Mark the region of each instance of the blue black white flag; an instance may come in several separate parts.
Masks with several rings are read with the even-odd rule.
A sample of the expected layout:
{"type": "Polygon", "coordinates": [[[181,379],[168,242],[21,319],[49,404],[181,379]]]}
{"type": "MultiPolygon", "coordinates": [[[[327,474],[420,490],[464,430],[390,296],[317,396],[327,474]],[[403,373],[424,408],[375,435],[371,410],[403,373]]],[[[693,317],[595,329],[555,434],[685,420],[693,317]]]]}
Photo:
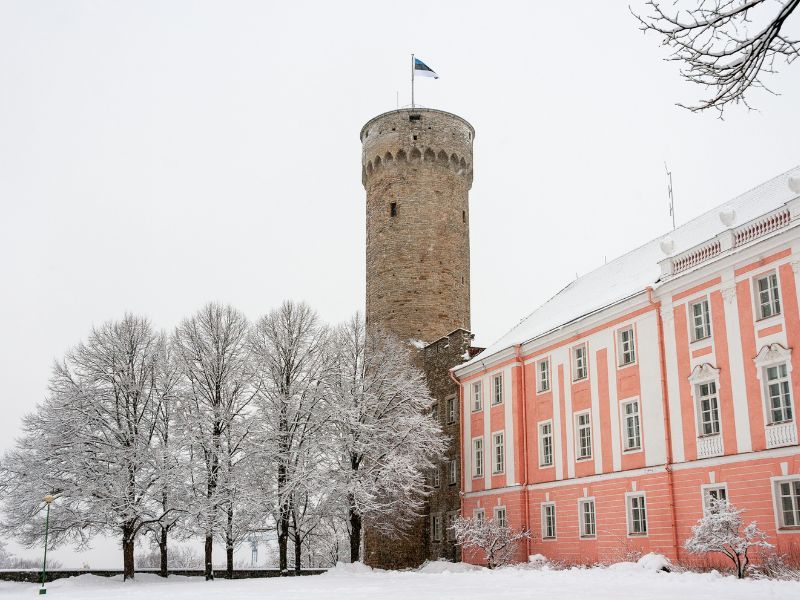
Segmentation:
{"type": "Polygon", "coordinates": [[[431,69],[431,68],[418,58],[414,58],[414,71],[417,76],[431,77],[437,79],[439,78],[438,74],[431,69]]]}

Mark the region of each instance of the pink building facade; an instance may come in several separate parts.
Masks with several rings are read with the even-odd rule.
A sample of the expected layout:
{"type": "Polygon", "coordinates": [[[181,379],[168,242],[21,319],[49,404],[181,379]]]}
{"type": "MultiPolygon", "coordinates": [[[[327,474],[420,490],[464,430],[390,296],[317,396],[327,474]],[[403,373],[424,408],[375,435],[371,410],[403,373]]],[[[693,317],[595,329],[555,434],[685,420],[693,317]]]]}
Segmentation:
{"type": "MultiPolygon", "coordinates": [[[[745,520],[756,520],[780,552],[800,547],[800,448],[798,444],[797,407],[800,388],[800,168],[796,168],[573,282],[484,352],[453,371],[461,386],[462,515],[501,519],[515,527],[529,527],[533,538],[519,549],[519,561],[534,553],[565,561],[584,563],[624,560],[629,551],[658,552],[677,560],[690,558],[682,547],[711,497],[723,497],[746,511],[745,520]]],[[[479,556],[465,552],[465,560],[480,562],[479,556]]]]}

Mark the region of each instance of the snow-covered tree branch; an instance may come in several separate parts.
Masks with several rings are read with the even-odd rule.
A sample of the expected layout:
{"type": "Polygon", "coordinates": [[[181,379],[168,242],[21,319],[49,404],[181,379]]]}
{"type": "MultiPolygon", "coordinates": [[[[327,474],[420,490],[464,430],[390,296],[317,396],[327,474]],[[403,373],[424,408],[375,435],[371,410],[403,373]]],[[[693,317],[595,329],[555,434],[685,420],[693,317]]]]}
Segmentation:
{"type": "Polygon", "coordinates": [[[751,86],[771,91],[764,82],[764,75],[775,73],[778,62],[792,63],[800,54],[800,40],[787,33],[787,24],[800,4],[800,0],[681,0],[667,3],[661,0],[649,0],[650,15],[635,15],[645,32],[652,31],[662,37],[662,44],[671,50],[670,60],[681,63],[681,74],[685,80],[712,90],[710,96],[693,105],[678,104],[695,112],[713,108],[722,113],[729,104],[742,103],[749,107],[746,96],[751,86]]]}

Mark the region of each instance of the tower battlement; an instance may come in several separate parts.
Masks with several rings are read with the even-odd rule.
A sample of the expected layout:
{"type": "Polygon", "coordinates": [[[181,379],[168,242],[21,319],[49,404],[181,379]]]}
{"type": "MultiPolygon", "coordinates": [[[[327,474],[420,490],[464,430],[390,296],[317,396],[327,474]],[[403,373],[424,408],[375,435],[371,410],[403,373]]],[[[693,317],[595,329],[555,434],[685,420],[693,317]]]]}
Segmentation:
{"type": "Polygon", "coordinates": [[[401,109],[378,115],[365,124],[360,133],[362,145],[362,183],[366,186],[367,179],[376,171],[385,167],[408,165],[419,167],[443,167],[465,178],[469,188],[472,183],[472,142],[475,135],[474,128],[465,120],[451,113],[432,109],[401,109]]]}

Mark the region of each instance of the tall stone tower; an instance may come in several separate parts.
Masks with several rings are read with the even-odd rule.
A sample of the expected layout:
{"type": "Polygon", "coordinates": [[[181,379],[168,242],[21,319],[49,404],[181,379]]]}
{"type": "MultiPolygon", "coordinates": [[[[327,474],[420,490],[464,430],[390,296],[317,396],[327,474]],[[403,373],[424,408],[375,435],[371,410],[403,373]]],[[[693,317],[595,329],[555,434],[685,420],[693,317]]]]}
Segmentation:
{"type": "Polygon", "coordinates": [[[472,182],[472,154],[474,128],[461,117],[440,110],[416,108],[387,112],[368,121],[361,130],[362,154],[362,181],[366,190],[367,243],[366,248],[366,318],[368,324],[382,326],[405,340],[413,339],[431,342],[457,329],[470,330],[469,193],[472,182]]]}
{"type": "Polygon", "coordinates": [[[470,326],[470,260],[468,195],[472,182],[472,153],[474,129],[467,121],[453,114],[433,109],[404,109],[385,113],[370,120],[361,130],[362,152],[362,180],[366,190],[366,314],[367,324],[380,326],[419,347],[416,359],[436,403],[431,411],[450,441],[447,452],[430,476],[431,493],[426,497],[424,516],[410,525],[408,535],[401,539],[386,539],[376,531],[365,530],[364,561],[371,566],[386,568],[416,567],[426,560],[442,558],[458,560],[461,554],[447,528],[460,510],[460,477],[454,465],[460,465],[460,441],[458,391],[449,376],[449,369],[463,362],[466,353],[472,353],[470,326]]]}

